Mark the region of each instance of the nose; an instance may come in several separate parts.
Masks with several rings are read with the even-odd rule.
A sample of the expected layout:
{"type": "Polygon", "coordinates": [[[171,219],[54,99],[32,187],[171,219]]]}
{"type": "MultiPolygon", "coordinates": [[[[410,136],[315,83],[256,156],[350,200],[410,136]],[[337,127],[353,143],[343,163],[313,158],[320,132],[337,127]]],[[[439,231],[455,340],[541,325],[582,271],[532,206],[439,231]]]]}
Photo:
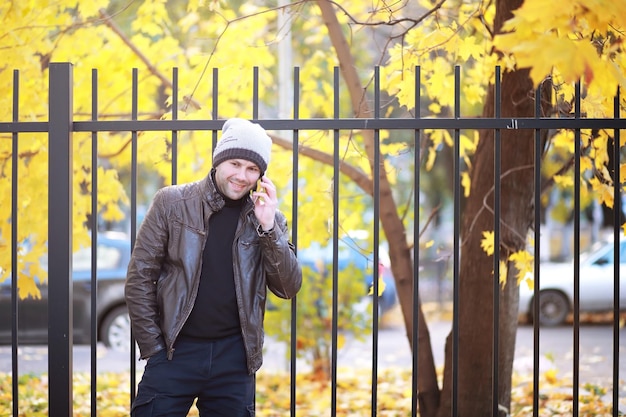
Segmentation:
{"type": "Polygon", "coordinates": [[[246,170],[244,167],[240,167],[236,169],[235,173],[235,177],[240,181],[245,181],[246,179],[246,170]]]}

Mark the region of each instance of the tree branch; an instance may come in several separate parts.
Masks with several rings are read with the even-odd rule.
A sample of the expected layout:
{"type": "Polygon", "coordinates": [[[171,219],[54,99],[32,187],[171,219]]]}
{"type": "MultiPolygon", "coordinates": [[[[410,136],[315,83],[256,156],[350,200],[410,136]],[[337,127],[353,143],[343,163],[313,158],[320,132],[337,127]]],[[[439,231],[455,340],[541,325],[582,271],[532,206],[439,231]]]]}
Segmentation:
{"type": "MultiPolygon", "coordinates": [[[[162,74],[155,65],[151,63],[149,59],[141,52],[137,46],[133,44],[131,40],[126,36],[107,13],[104,9],[100,9],[100,15],[105,23],[131,50],[146,66],[149,71],[160,80],[163,85],[171,89],[173,88],[171,80],[162,74]]],[[[183,99],[186,105],[191,105],[196,109],[201,109],[201,104],[190,96],[184,96],[183,99]]]]}
{"type": "MultiPolygon", "coordinates": [[[[350,164],[341,161],[339,168],[340,172],[345,175],[353,181],[366,193],[371,196],[373,193],[373,183],[364,171],[350,164]]],[[[319,162],[332,166],[334,162],[333,156],[327,153],[310,148],[306,146],[298,145],[298,153],[319,162]]],[[[293,141],[288,140],[275,135],[270,135],[272,139],[273,143],[287,150],[293,150],[293,141]]]]}
{"type": "MultiPolygon", "coordinates": [[[[364,26],[395,26],[404,23],[410,23],[410,26],[406,28],[400,34],[389,37],[392,39],[404,36],[408,31],[416,26],[442,7],[446,0],[441,0],[429,10],[417,19],[407,18],[395,19],[386,21],[372,22],[363,22],[358,20],[337,2],[331,1],[334,5],[344,13],[353,24],[364,26]]],[[[406,7],[405,3],[402,7],[406,7]]]]}

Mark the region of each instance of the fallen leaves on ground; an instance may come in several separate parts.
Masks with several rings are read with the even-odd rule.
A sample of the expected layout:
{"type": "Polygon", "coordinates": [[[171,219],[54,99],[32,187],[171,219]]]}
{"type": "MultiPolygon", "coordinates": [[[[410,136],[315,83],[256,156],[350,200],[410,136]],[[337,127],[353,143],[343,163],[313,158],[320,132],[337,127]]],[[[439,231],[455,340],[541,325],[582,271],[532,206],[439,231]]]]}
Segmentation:
{"type": "MultiPolygon", "coordinates": [[[[312,374],[297,374],[295,382],[295,401],[296,415],[310,417],[327,416],[332,407],[332,402],[335,397],[336,416],[353,417],[370,415],[373,401],[371,370],[350,368],[337,370],[336,392],[333,396],[331,381],[318,379],[312,374]]],[[[379,371],[376,393],[377,415],[382,417],[411,416],[412,393],[411,369],[390,368],[379,371]]],[[[275,417],[290,416],[291,398],[291,376],[287,373],[271,373],[262,371],[257,374],[256,415],[262,417],[275,417]]],[[[128,416],[130,399],[130,373],[104,373],[97,376],[96,403],[99,417],[111,417],[128,416]]],[[[552,370],[540,375],[539,417],[571,416],[573,408],[573,391],[571,381],[556,374],[552,370]]],[[[48,416],[48,379],[45,375],[23,375],[19,377],[19,416],[38,417],[48,416]]],[[[611,393],[610,388],[584,383],[580,387],[578,407],[581,416],[602,417],[612,415],[611,393]]],[[[515,375],[513,384],[511,417],[528,417],[533,415],[533,384],[532,375],[515,375]]],[[[74,373],[74,417],[90,416],[91,412],[91,376],[87,373],[74,373]]],[[[12,416],[12,380],[10,374],[0,374],[0,416],[12,416]]],[[[198,416],[197,408],[193,407],[188,416],[198,416]]],[[[621,399],[620,407],[626,410],[626,399],[621,399]]]]}

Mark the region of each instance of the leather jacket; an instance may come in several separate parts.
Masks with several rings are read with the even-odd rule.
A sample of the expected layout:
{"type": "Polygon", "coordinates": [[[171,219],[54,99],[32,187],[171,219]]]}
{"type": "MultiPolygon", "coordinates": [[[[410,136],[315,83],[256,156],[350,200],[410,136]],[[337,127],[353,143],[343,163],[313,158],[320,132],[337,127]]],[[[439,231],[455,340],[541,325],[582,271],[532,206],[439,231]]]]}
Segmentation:
{"type": "MultiPolygon", "coordinates": [[[[145,359],[166,348],[168,359],[173,358],[175,342],[196,301],[202,266],[202,256],[209,231],[209,217],[224,207],[225,202],[210,174],[198,182],[166,187],[158,191],[139,229],[128,268],[125,289],[125,296],[134,335],[139,347],[141,358],[145,359]]],[[[270,232],[260,233],[259,223],[255,216],[252,200],[248,197],[237,226],[233,249],[234,279],[241,329],[247,357],[248,370],[251,375],[261,367],[264,336],[263,324],[268,287],[277,296],[286,299],[294,297],[301,286],[302,274],[292,245],[288,240],[287,222],[283,214],[277,210],[274,229],[270,232]]]]}

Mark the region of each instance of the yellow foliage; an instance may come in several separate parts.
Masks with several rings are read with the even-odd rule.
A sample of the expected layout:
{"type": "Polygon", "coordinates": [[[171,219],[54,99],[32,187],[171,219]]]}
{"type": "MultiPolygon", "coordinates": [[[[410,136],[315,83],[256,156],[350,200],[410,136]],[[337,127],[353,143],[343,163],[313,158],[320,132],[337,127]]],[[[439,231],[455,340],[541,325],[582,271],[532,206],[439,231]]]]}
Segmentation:
{"type": "Polygon", "coordinates": [[[604,183],[606,182],[601,181],[594,177],[589,180],[589,182],[598,199],[601,204],[605,204],[607,207],[612,208],[614,204],[613,188],[612,184],[604,183]]]}
{"type": "Polygon", "coordinates": [[[552,138],[552,142],[556,148],[562,148],[571,154],[575,153],[574,152],[574,132],[567,130],[561,130],[552,138]]]}
{"type": "MultiPolygon", "coordinates": [[[[175,37],[171,30],[177,26],[171,19],[166,0],[146,0],[139,3],[135,17],[128,14],[131,9],[108,10],[114,21],[126,38],[115,33],[99,13],[110,5],[106,0],[83,3],[77,9],[75,1],[61,0],[53,3],[7,2],[0,5],[0,16],[3,20],[0,39],[4,65],[0,72],[0,120],[11,120],[13,86],[11,69],[18,69],[20,77],[20,121],[47,120],[48,62],[72,62],[73,68],[75,118],[91,120],[91,96],[92,68],[97,69],[99,119],[130,118],[131,104],[130,87],[132,69],[136,67],[138,75],[138,107],[140,118],[160,118],[165,113],[164,104],[159,101],[161,92],[171,97],[171,87],[162,83],[162,78],[170,78],[173,66],[179,68],[179,97],[193,95],[192,110],[211,106],[212,84],[203,73],[208,60],[219,67],[220,107],[223,116],[251,117],[252,67],[260,66],[260,94],[275,88],[275,80],[270,69],[276,64],[275,53],[267,47],[273,35],[267,30],[276,13],[254,13],[259,10],[247,5],[246,12],[254,14],[253,18],[239,20],[234,25],[224,19],[236,20],[238,12],[229,8],[201,20],[195,15],[182,17],[189,37],[175,37]],[[216,39],[220,37],[221,47],[214,51],[214,45],[197,39],[216,39]]],[[[98,167],[91,167],[91,134],[74,133],[73,224],[75,249],[89,241],[85,220],[91,214],[92,171],[98,169],[98,214],[103,220],[115,222],[125,218],[129,201],[126,195],[127,172],[131,163],[129,133],[99,132],[98,137],[98,167]]],[[[44,253],[47,240],[47,135],[24,133],[19,136],[19,228],[18,244],[28,241],[30,250],[38,254],[44,253]]],[[[206,175],[210,166],[211,143],[206,132],[180,132],[178,146],[178,182],[191,181],[206,175]]],[[[138,164],[156,174],[150,188],[171,181],[171,134],[144,135],[138,134],[138,164]]],[[[11,140],[0,140],[0,160],[5,168],[0,173],[1,213],[9,219],[11,181],[4,181],[10,174],[11,140]]],[[[19,275],[20,296],[37,295],[35,280],[32,272],[19,275]]],[[[2,251],[0,258],[1,279],[7,277],[11,269],[9,251],[2,251]]],[[[5,222],[0,227],[3,244],[10,243],[10,226],[5,222]]],[[[202,1],[194,1],[187,6],[194,11],[207,5],[202,1]]],[[[190,117],[185,108],[180,108],[179,118],[190,117]]],[[[205,110],[196,114],[197,118],[207,118],[210,114],[205,110]]],[[[37,271],[39,279],[46,280],[46,271],[37,271]]],[[[277,185],[283,185],[282,176],[276,175],[277,185]]]]}
{"type": "MultiPolygon", "coordinates": [[[[516,278],[518,286],[523,280],[532,279],[532,275],[534,266],[534,256],[526,250],[520,250],[509,255],[508,259],[504,259],[500,260],[499,282],[502,284],[506,283],[509,270],[509,263],[513,263],[517,272],[516,278]]],[[[481,247],[488,256],[493,256],[496,247],[494,242],[495,236],[493,231],[483,231],[482,234],[481,247]]]]}
{"type": "Polygon", "coordinates": [[[517,285],[520,285],[521,282],[528,279],[533,276],[534,266],[534,256],[529,252],[525,250],[521,250],[514,253],[509,256],[509,261],[514,263],[515,267],[517,271],[517,285]]]}
{"type": "MultiPolygon", "coordinates": [[[[130,82],[133,67],[137,69],[139,119],[170,119],[172,87],[163,81],[179,68],[178,96],[181,104],[180,119],[211,119],[213,108],[219,108],[219,118],[235,116],[252,118],[253,68],[257,67],[261,110],[275,108],[278,63],[276,25],[277,11],[256,2],[244,2],[239,10],[226,1],[194,0],[178,6],[164,0],[140,0],[133,15],[106,0],[98,0],[76,6],[76,0],[59,0],[49,4],[34,1],[6,2],[0,5],[0,42],[4,65],[0,72],[0,120],[11,120],[13,67],[20,70],[20,120],[46,121],[48,62],[68,61],[74,64],[74,110],[78,119],[90,120],[92,69],[97,68],[99,120],[129,118],[131,109],[130,82]],[[106,8],[125,37],[116,34],[98,12],[106,8]],[[213,103],[213,80],[219,87],[219,103],[213,103]],[[211,68],[220,68],[214,81],[211,68]]],[[[457,1],[443,4],[386,51],[388,59],[381,68],[382,86],[408,112],[415,108],[415,67],[420,66],[420,96],[431,114],[448,116],[454,105],[454,76],[456,65],[461,65],[461,111],[464,117],[480,114],[497,63],[508,70],[528,65],[536,82],[551,74],[560,100],[570,103],[574,93],[572,82],[582,78],[584,91],[581,111],[588,117],[613,116],[613,95],[624,82],[626,59],[622,51],[625,3],[596,0],[545,3],[541,0],[526,0],[505,27],[508,33],[491,38],[496,2],[457,1]],[[494,45],[505,53],[501,59],[493,50],[494,45]]],[[[89,236],[83,220],[91,215],[91,172],[98,170],[98,214],[110,222],[122,219],[129,203],[125,183],[131,163],[131,133],[99,132],[97,167],[91,166],[91,134],[75,134],[74,207],[75,244],[84,244],[89,236]]],[[[299,210],[308,220],[300,223],[300,246],[331,235],[332,216],[339,216],[342,232],[360,228],[374,219],[362,217],[372,200],[353,184],[341,188],[340,196],[334,196],[332,170],[307,158],[300,158],[299,210]],[[334,197],[340,198],[340,213],[332,213],[334,197]]],[[[332,69],[339,64],[317,7],[307,5],[293,10],[294,64],[301,67],[299,108],[301,118],[334,117],[332,69]]],[[[44,253],[47,237],[47,189],[43,186],[47,173],[47,138],[40,134],[19,134],[20,155],[19,166],[19,243],[30,242],[35,252],[44,253]]],[[[148,171],[154,181],[139,187],[150,195],[155,187],[172,182],[172,133],[138,134],[138,163],[143,171],[148,171]]],[[[178,132],[178,183],[195,180],[206,174],[211,164],[212,132],[178,132]]],[[[591,184],[595,195],[607,203],[612,200],[607,166],[606,144],[614,132],[600,132],[596,138],[584,131],[583,142],[587,152],[581,162],[582,172],[595,172],[602,178],[591,184]]],[[[370,173],[362,132],[339,132],[340,162],[370,173]]],[[[284,211],[290,215],[291,154],[274,148],[271,173],[281,191],[284,211]]],[[[364,21],[397,17],[401,11],[381,7],[373,13],[359,1],[341,2],[350,13],[337,13],[338,20],[347,25],[350,15],[364,21]]],[[[300,145],[331,155],[333,150],[334,132],[300,132],[300,145]]],[[[432,142],[425,152],[425,169],[433,169],[440,146],[454,146],[450,131],[423,131],[432,142]]],[[[369,37],[356,30],[348,38],[358,68],[370,68],[369,37]]],[[[478,141],[478,131],[461,133],[460,153],[465,167],[469,167],[478,141]]],[[[574,137],[571,132],[561,132],[552,139],[552,149],[564,154],[573,151],[574,137]]],[[[1,179],[8,178],[12,150],[10,140],[0,140],[1,179]]],[[[9,219],[10,181],[0,181],[0,212],[9,219]]],[[[406,145],[385,140],[392,134],[381,132],[383,154],[388,156],[404,152],[406,145]]],[[[342,93],[338,98],[342,115],[354,115],[349,96],[342,93]]],[[[0,272],[4,278],[10,271],[10,258],[0,250],[0,272]]],[[[460,174],[465,197],[469,195],[472,178],[466,170],[460,174]]],[[[1,244],[6,245],[11,232],[7,224],[0,224],[1,244]]],[[[555,179],[559,187],[571,187],[573,179],[565,174],[555,179]]],[[[401,171],[395,167],[384,167],[392,185],[401,171]]],[[[373,72],[361,72],[364,86],[373,72]]],[[[420,4],[430,10],[433,2],[421,0],[420,4]]],[[[388,113],[399,110],[393,104],[384,109],[388,113]]],[[[557,172],[556,162],[545,171],[557,172]]]]}
{"type": "MultiPolygon", "coordinates": [[[[514,17],[505,23],[503,29],[504,33],[497,36],[493,43],[497,48],[512,55],[520,68],[531,68],[531,77],[537,85],[556,68],[564,82],[571,84],[579,79],[583,80],[592,97],[605,96],[605,101],[602,114],[610,114],[611,97],[615,94],[618,85],[626,87],[623,54],[615,53],[621,42],[619,28],[626,28],[626,5],[622,2],[612,2],[605,0],[577,0],[565,3],[559,2],[546,3],[540,0],[526,0],[521,7],[514,12],[514,17]],[[551,19],[544,19],[547,14],[551,19]]],[[[601,110],[596,106],[594,113],[601,110]]]]}
{"type": "Polygon", "coordinates": [[[492,256],[494,253],[494,232],[492,231],[484,231],[482,232],[483,238],[481,241],[481,248],[485,251],[488,256],[492,256]]]}
{"type": "Polygon", "coordinates": [[[553,177],[556,184],[559,186],[564,188],[573,187],[574,183],[573,177],[569,176],[557,175],[553,177]]]}
{"type": "Polygon", "coordinates": [[[32,278],[30,274],[25,274],[20,271],[18,274],[18,294],[21,299],[29,297],[36,299],[41,299],[41,293],[36,283],[32,278]]]}
{"type": "MultiPolygon", "coordinates": [[[[532,375],[514,372],[510,415],[516,417],[531,417],[538,411],[540,415],[573,415],[572,381],[565,377],[561,377],[555,369],[551,368],[539,375],[540,395],[540,410],[532,410],[534,397],[532,375]]],[[[366,367],[361,368],[341,367],[337,371],[336,397],[337,401],[335,412],[338,417],[354,417],[372,414],[372,370],[366,367]]],[[[411,388],[412,377],[410,368],[391,367],[379,370],[376,385],[377,389],[376,416],[410,416],[413,394],[411,388]]],[[[291,379],[289,373],[267,371],[262,368],[256,376],[256,415],[267,417],[290,417],[291,397],[291,379]]],[[[320,379],[312,373],[297,372],[295,382],[295,404],[297,415],[310,416],[327,416],[331,411],[332,385],[328,379],[320,379]]],[[[97,376],[97,413],[102,416],[113,417],[128,415],[130,407],[130,376],[128,372],[121,373],[103,372],[97,376]]],[[[20,416],[48,416],[48,375],[22,375],[19,380],[19,397],[20,416]]],[[[603,399],[610,388],[581,382],[578,405],[584,416],[608,416],[612,414],[612,403],[603,399]]],[[[73,385],[73,409],[75,417],[86,417],[91,415],[90,393],[91,387],[90,374],[75,371],[73,385]]],[[[11,374],[0,374],[0,415],[11,415],[12,410],[11,395],[11,374]]],[[[188,417],[198,416],[198,410],[194,404],[189,412],[188,417]]],[[[441,369],[437,374],[441,378],[441,369]]]]}

